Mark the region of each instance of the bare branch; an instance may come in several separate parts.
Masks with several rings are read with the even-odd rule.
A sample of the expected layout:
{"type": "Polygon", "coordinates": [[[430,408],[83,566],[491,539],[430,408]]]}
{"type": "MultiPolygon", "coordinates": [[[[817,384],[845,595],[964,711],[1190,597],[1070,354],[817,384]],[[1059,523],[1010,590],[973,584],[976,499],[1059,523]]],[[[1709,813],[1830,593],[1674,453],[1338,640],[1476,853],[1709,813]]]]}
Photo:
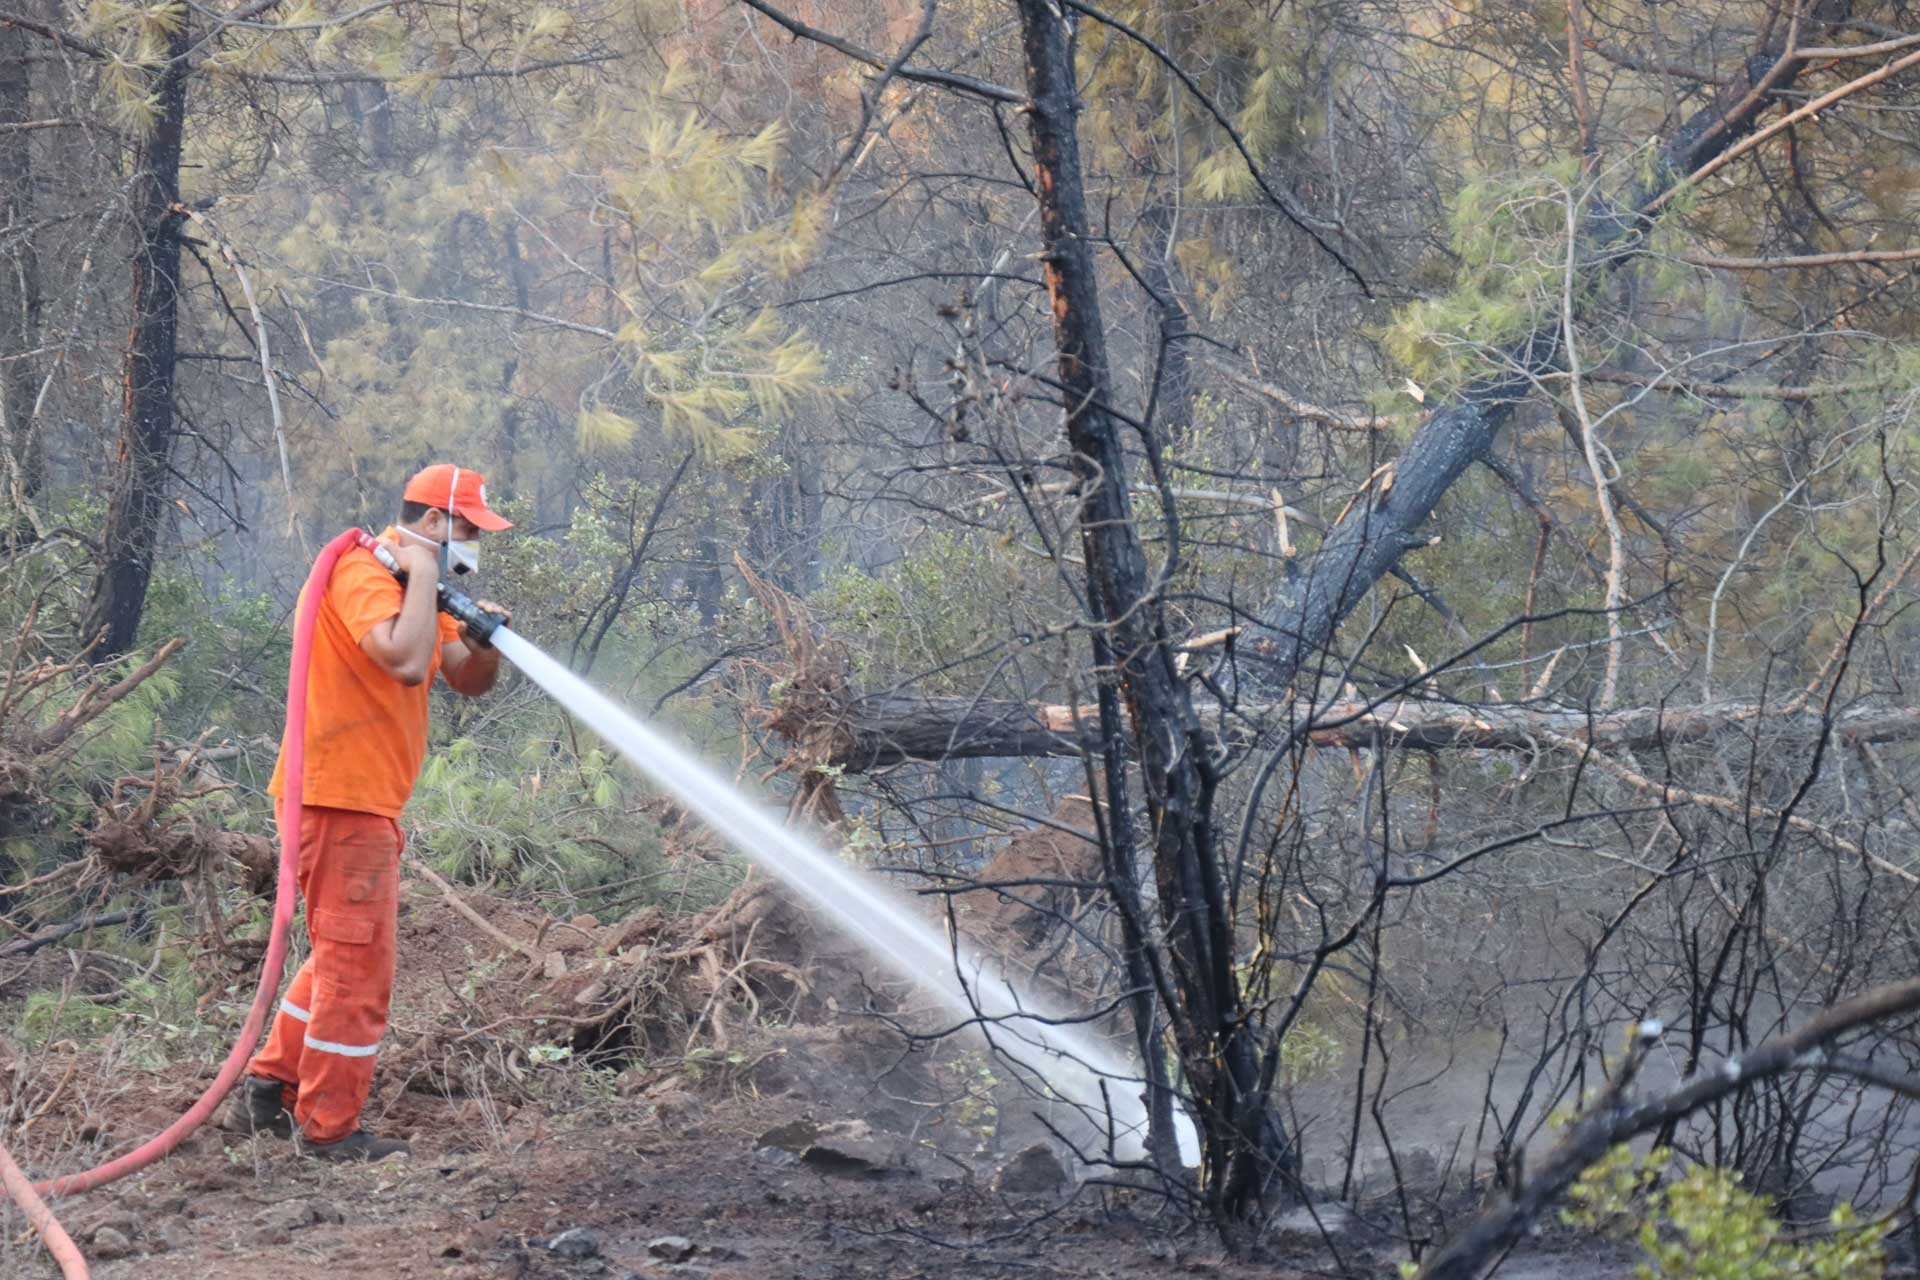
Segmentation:
{"type": "MultiPolygon", "coordinates": [[[[793,36],[820,44],[877,70],[885,71],[890,65],[891,59],[788,16],[762,0],[741,0],[745,4],[790,32],[793,36]]],[[[988,100],[1013,105],[1023,105],[1027,96],[1015,90],[964,74],[902,66],[894,72],[902,79],[948,88],[988,100]]]]}
{"type": "Polygon", "coordinates": [[[1745,271],[1798,269],[1829,266],[1902,262],[1920,259],[1920,248],[1895,250],[1858,250],[1771,258],[1729,257],[1699,254],[1680,254],[1680,260],[1691,265],[1719,269],[1745,271]]]}
{"type": "Polygon", "coordinates": [[[1832,1007],[1796,1030],[1770,1039],[1748,1052],[1698,1074],[1675,1091],[1642,1102],[1633,1098],[1633,1086],[1639,1068],[1659,1038],[1658,1024],[1642,1024],[1618,1078],[1587,1108],[1561,1141],[1532,1169],[1529,1179],[1512,1194],[1493,1204],[1431,1256],[1418,1272],[1418,1280],[1472,1280],[1489,1260],[1511,1245],[1590,1166],[1618,1144],[1682,1118],[1696,1110],[1760,1082],[1791,1071],[1828,1069],[1824,1047],[1851,1031],[1920,1009],[1920,978],[1878,987],[1832,1007]]]}

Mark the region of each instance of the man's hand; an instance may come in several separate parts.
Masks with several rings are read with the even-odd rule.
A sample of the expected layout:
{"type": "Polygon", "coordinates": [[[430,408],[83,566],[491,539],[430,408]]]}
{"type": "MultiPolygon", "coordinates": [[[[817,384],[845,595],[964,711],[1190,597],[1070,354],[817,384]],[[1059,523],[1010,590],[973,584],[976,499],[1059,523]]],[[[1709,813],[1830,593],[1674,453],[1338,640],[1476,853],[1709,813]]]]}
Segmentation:
{"type": "MultiPolygon", "coordinates": [[[[488,613],[496,615],[500,618],[500,625],[511,626],[512,614],[508,609],[490,600],[482,599],[475,602],[480,609],[488,613]]],[[[459,629],[460,638],[470,650],[476,651],[492,647],[471,635],[469,627],[463,622],[459,629]]]]}
{"type": "Polygon", "coordinates": [[[382,544],[386,547],[410,579],[421,578],[430,586],[436,586],[439,580],[439,556],[433,548],[414,543],[399,543],[382,540],[382,544]]]}
{"type": "MultiPolygon", "coordinates": [[[[490,690],[497,680],[501,660],[498,651],[471,634],[465,623],[459,627],[459,643],[450,642],[442,647],[442,675],[449,687],[466,696],[478,696],[490,690]]],[[[491,600],[480,600],[475,603],[484,611],[501,616],[502,625],[510,625],[511,612],[491,600]]]]}

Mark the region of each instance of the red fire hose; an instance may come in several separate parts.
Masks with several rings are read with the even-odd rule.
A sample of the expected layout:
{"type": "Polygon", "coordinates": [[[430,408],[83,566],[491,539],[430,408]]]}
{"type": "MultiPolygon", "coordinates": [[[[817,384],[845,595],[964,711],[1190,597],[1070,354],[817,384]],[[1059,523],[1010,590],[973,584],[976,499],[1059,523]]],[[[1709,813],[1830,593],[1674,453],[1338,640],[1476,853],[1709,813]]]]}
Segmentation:
{"type": "Polygon", "coordinates": [[[282,977],[297,890],[300,820],[303,804],[304,750],[308,673],[317,612],[337,559],[365,535],[349,529],[324,546],[312,568],[296,616],[287,696],[284,785],[278,816],[281,850],[270,939],[253,1000],[245,1025],[211,1086],[175,1123],[131,1152],[84,1172],[29,1184],[10,1155],[0,1146],[0,1179],[10,1197],[22,1208],[68,1280],[84,1280],[89,1275],[85,1260],[40,1195],[63,1196],[93,1189],[139,1170],[165,1156],[210,1117],[239,1078],[254,1051],[282,977]]]}

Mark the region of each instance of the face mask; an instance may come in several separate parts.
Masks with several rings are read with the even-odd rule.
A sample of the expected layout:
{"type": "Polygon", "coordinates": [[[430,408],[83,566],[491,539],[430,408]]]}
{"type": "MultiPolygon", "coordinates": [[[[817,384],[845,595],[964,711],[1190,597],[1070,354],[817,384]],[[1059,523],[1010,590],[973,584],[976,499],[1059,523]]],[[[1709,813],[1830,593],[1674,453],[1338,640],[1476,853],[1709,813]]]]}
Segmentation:
{"type": "Polygon", "coordinates": [[[440,549],[441,569],[443,576],[477,572],[479,567],[479,552],[477,540],[452,540],[438,542],[403,526],[399,531],[440,549]]]}
{"type": "Polygon", "coordinates": [[[450,570],[453,574],[465,574],[478,571],[479,565],[479,545],[477,540],[459,540],[445,542],[443,556],[443,572],[450,570]]]}

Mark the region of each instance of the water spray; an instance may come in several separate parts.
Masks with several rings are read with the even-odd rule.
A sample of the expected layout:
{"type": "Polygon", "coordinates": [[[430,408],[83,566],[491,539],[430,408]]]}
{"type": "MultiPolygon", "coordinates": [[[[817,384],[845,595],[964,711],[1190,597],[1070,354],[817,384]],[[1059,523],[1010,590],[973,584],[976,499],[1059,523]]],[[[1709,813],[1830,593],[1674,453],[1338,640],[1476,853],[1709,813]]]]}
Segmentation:
{"type": "MultiPolygon", "coordinates": [[[[644,723],[441,578],[437,606],[466,625],[469,636],[500,649],[523,673],[765,870],[964,1023],[975,1021],[997,1050],[1037,1079],[1049,1094],[1081,1111],[1100,1129],[1111,1127],[1115,1157],[1125,1161],[1145,1158],[1148,1117],[1139,1071],[1068,1013],[1038,1004],[964,941],[935,929],[908,902],[795,832],[684,748],[644,723]]],[[[1198,1136],[1188,1116],[1176,1110],[1177,1143],[1187,1164],[1199,1162],[1198,1136]]],[[[403,581],[406,574],[385,546],[362,532],[359,542],[403,581]]]]}

